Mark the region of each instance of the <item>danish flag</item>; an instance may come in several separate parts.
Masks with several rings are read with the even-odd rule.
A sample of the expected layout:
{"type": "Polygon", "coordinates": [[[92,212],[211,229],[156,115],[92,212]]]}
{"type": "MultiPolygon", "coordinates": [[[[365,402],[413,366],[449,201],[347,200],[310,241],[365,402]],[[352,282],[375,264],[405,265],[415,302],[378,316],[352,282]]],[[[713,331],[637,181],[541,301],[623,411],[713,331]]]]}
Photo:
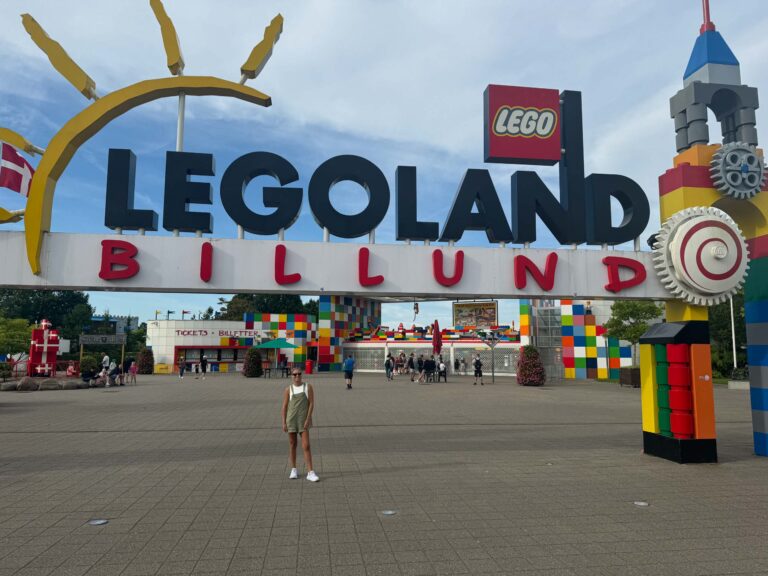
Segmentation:
{"type": "Polygon", "coordinates": [[[0,142],[0,187],[7,188],[28,197],[30,185],[34,171],[32,167],[19,153],[14,147],[6,143],[0,142]]]}

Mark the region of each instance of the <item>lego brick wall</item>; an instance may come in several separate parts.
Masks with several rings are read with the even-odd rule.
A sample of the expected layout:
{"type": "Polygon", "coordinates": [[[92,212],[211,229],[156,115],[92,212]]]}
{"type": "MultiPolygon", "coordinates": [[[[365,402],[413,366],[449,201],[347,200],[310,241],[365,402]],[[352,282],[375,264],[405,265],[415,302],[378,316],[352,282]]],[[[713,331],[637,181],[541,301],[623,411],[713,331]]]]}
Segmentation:
{"type": "Polygon", "coordinates": [[[345,340],[357,333],[373,332],[381,325],[381,302],[358,297],[322,295],[319,300],[318,337],[318,371],[337,371],[341,369],[342,355],[342,345],[345,340]]]}
{"type": "Polygon", "coordinates": [[[619,368],[632,365],[631,349],[629,345],[622,346],[618,339],[607,336],[604,327],[597,323],[595,315],[581,302],[569,300],[561,300],[562,336],[562,359],[564,367],[564,378],[569,379],[619,379],[619,368]]]}
{"type": "MultiPolygon", "coordinates": [[[[315,329],[315,317],[304,314],[287,314],[259,313],[244,313],[245,329],[260,331],[264,334],[268,334],[271,339],[284,338],[298,347],[294,349],[281,350],[280,354],[285,356],[288,362],[303,362],[307,360],[308,343],[315,340],[316,336],[315,329]]],[[[253,338],[243,338],[221,337],[221,346],[253,346],[253,338]]]]}

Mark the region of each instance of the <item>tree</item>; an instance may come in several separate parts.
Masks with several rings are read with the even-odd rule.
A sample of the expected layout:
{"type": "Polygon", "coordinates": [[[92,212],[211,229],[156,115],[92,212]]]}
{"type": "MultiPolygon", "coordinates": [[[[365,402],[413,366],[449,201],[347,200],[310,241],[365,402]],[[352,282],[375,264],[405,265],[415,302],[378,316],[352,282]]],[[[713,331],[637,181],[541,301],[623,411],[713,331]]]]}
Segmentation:
{"type": "Polygon", "coordinates": [[[26,352],[30,350],[31,332],[32,327],[26,319],[11,319],[0,316],[0,354],[26,352]]]}
{"type": "MultiPolygon", "coordinates": [[[[732,337],[731,328],[730,302],[725,302],[709,308],[709,321],[710,337],[712,345],[712,363],[713,371],[726,376],[730,375],[733,369],[732,337]]],[[[746,363],[746,332],[743,291],[733,295],[733,302],[736,348],[738,365],[743,367],[746,363]]]]}
{"type": "Polygon", "coordinates": [[[546,373],[538,349],[531,345],[521,347],[517,365],[517,380],[519,385],[526,386],[542,386],[546,380],[546,373]]]}
{"type": "Polygon", "coordinates": [[[305,313],[309,315],[314,316],[316,322],[319,318],[319,299],[311,299],[304,304],[305,313]]]}
{"type": "Polygon", "coordinates": [[[280,313],[288,314],[295,313],[305,313],[305,308],[298,295],[276,294],[236,294],[229,300],[219,298],[220,311],[219,320],[242,320],[245,312],[280,313]]]}
{"type": "Polygon", "coordinates": [[[144,348],[138,353],[137,366],[137,372],[140,374],[153,374],[154,370],[154,357],[153,352],[151,348],[144,348]]]}
{"type": "Polygon", "coordinates": [[[255,348],[250,348],[247,352],[243,367],[243,375],[248,378],[261,377],[263,373],[261,355],[259,350],[255,348]]]}
{"type": "Polygon", "coordinates": [[[609,336],[630,342],[633,347],[633,358],[634,356],[634,349],[640,338],[647,331],[650,321],[658,318],[662,313],[661,307],[650,301],[636,301],[625,300],[614,302],[611,308],[611,318],[604,324],[609,336]]]}
{"type": "Polygon", "coordinates": [[[138,328],[129,332],[127,338],[126,348],[128,352],[133,352],[140,351],[146,347],[147,329],[147,324],[143,321],[138,328]]]}
{"type": "Polygon", "coordinates": [[[77,304],[63,317],[62,332],[62,337],[68,339],[74,340],[78,338],[80,334],[86,332],[90,327],[93,315],[93,308],[87,304],[77,304]]]}
{"type": "Polygon", "coordinates": [[[206,310],[206,311],[200,314],[199,317],[200,320],[213,320],[215,316],[215,312],[213,307],[209,306],[206,310]]]}
{"type": "Polygon", "coordinates": [[[88,305],[88,295],[83,292],[71,291],[61,291],[0,289],[0,314],[8,318],[24,318],[30,323],[35,323],[45,318],[49,320],[54,328],[61,328],[64,324],[65,317],[73,311],[78,304],[88,305]]]}

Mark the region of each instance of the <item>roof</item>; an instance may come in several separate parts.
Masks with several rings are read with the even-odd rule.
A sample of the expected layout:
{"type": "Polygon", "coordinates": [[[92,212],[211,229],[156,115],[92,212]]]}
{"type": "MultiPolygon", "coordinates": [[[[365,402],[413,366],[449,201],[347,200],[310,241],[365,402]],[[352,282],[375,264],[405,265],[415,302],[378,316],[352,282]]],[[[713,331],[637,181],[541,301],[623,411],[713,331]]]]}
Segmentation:
{"type": "Polygon", "coordinates": [[[739,62],[729,47],[720,33],[714,30],[708,30],[699,35],[696,41],[684,74],[684,79],[690,76],[707,64],[715,64],[739,66],[739,62]]]}

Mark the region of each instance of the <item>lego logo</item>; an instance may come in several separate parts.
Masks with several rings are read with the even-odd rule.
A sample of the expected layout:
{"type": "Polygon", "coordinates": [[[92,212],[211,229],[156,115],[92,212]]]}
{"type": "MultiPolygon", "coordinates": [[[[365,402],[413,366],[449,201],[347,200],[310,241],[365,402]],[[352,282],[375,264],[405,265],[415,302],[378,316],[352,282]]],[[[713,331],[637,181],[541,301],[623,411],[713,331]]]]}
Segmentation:
{"type": "Polygon", "coordinates": [[[493,124],[493,131],[495,135],[501,136],[524,137],[528,138],[532,137],[546,139],[552,135],[557,125],[557,116],[555,111],[549,108],[544,109],[502,106],[497,112],[493,124]]]}

